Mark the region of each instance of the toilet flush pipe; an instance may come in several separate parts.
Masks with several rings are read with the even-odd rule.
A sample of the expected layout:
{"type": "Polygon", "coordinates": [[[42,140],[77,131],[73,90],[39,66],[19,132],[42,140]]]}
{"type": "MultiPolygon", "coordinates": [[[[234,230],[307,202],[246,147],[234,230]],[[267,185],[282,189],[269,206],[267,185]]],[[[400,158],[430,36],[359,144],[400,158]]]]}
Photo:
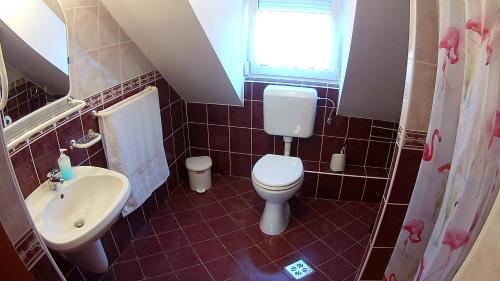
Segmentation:
{"type": "Polygon", "coordinates": [[[286,156],[290,156],[291,145],[293,140],[293,138],[292,137],[284,136],[283,139],[285,144],[284,147],[284,155],[286,156]]]}

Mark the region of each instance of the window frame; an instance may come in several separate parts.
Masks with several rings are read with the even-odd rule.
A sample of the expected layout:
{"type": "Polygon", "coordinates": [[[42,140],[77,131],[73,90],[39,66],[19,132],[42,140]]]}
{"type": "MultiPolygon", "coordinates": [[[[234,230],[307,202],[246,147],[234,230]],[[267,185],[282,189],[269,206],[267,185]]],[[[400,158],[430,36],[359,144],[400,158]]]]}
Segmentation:
{"type": "Polygon", "coordinates": [[[247,49],[249,76],[254,77],[285,78],[299,79],[302,80],[306,79],[327,81],[333,83],[338,83],[340,78],[342,45],[341,41],[342,37],[339,12],[340,8],[340,0],[331,0],[331,5],[332,29],[334,33],[332,37],[332,44],[331,69],[327,71],[315,70],[297,69],[283,68],[259,65],[255,61],[255,55],[253,49],[253,36],[255,19],[259,0],[249,0],[249,14],[247,49]]]}

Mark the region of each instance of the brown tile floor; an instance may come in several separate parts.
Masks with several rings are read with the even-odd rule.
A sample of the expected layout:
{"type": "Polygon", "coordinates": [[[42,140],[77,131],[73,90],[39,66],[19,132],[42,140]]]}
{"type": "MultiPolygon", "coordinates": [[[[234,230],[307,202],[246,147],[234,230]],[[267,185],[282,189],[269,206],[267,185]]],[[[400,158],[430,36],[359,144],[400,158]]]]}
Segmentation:
{"type": "Polygon", "coordinates": [[[369,236],[369,227],[375,219],[378,204],[366,204],[351,202],[297,198],[291,200],[292,219],[285,232],[277,236],[267,236],[259,230],[259,219],[264,206],[263,200],[256,194],[250,180],[225,176],[215,176],[213,188],[204,194],[196,194],[185,186],[179,187],[142,230],[138,239],[134,240],[113,264],[102,280],[126,281],[131,280],[179,281],[238,280],[293,280],[283,272],[283,267],[299,259],[304,260],[315,268],[315,273],[304,280],[353,280],[362,258],[369,236]]]}

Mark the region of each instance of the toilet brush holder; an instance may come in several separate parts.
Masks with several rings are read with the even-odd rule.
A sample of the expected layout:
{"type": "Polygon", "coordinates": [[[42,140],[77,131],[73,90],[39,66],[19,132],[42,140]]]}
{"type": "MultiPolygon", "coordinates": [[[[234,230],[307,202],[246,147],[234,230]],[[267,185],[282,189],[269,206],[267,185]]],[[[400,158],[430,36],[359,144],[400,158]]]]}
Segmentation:
{"type": "Polygon", "coordinates": [[[330,165],[330,169],[335,172],[344,172],[345,168],[346,153],[334,153],[331,158],[330,165]]]}

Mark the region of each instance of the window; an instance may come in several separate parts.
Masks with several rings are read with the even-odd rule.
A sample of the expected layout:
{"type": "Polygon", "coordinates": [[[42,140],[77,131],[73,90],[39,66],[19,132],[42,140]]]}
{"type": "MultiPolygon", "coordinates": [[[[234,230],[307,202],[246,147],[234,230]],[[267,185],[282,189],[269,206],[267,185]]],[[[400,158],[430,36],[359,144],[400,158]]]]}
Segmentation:
{"type": "Polygon", "coordinates": [[[251,0],[251,25],[249,47],[250,75],[264,75],[318,79],[338,81],[339,52],[338,11],[337,0],[251,0]]]}

